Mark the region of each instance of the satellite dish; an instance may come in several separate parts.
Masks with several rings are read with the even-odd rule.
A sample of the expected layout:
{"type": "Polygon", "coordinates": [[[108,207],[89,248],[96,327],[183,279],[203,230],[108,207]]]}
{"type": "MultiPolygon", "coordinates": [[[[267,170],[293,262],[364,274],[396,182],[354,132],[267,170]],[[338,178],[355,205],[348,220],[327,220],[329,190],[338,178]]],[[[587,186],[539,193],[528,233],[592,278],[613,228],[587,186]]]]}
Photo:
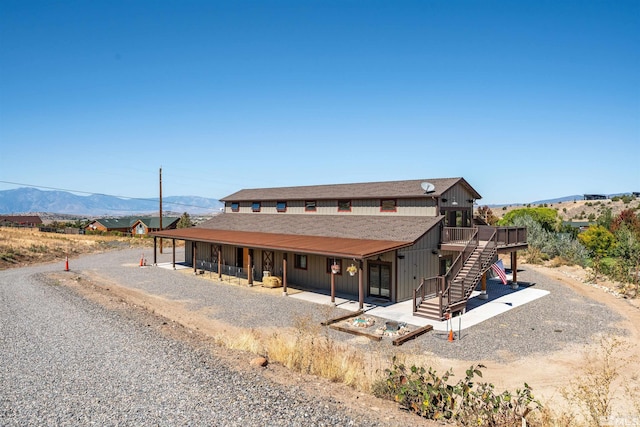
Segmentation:
{"type": "Polygon", "coordinates": [[[425,194],[433,193],[435,191],[435,187],[432,183],[428,182],[422,182],[421,184],[421,188],[424,190],[425,194]]]}

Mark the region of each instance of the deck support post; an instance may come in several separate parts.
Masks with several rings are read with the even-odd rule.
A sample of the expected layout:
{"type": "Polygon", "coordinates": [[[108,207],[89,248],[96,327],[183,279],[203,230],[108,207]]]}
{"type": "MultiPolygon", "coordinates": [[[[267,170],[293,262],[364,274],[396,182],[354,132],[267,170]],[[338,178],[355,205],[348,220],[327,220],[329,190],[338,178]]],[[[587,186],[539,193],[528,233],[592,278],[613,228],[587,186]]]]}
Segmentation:
{"type": "Polygon", "coordinates": [[[283,255],[283,279],[282,277],[283,285],[283,296],[287,296],[287,255],[285,252],[283,255]]]}
{"type": "Polygon", "coordinates": [[[221,280],[222,280],[222,252],[221,245],[217,245],[217,251],[218,271],[218,279],[221,280]]]}
{"type": "Polygon", "coordinates": [[[172,239],[172,265],[174,271],[176,268],[176,248],[175,239],[176,238],[172,239]]]}
{"type": "Polygon", "coordinates": [[[487,276],[486,271],[485,271],[482,276],[481,281],[481,291],[479,296],[477,297],[481,300],[486,300],[488,299],[487,288],[487,276]]]}
{"type": "Polygon", "coordinates": [[[512,276],[511,287],[512,289],[516,289],[518,288],[517,275],[517,251],[512,251],[510,255],[511,255],[511,264],[512,276]]]}

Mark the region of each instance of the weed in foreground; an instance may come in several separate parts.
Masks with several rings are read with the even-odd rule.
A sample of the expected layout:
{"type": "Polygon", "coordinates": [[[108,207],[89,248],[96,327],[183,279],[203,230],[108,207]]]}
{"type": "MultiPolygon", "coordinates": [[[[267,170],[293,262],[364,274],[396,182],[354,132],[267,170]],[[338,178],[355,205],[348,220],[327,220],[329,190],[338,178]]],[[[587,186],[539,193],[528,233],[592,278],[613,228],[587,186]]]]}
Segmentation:
{"type": "Polygon", "coordinates": [[[475,425],[490,426],[509,426],[526,424],[526,418],[531,412],[540,410],[542,406],[534,397],[531,388],[525,383],[524,388],[513,393],[507,391],[497,394],[494,389],[494,385],[486,382],[475,383],[474,377],[482,377],[481,365],[471,366],[466,372],[465,378],[452,385],[448,380],[454,375],[450,369],[440,377],[435,370],[413,366],[409,369],[403,364],[396,364],[394,359],[394,368],[386,370],[387,377],[379,381],[372,388],[377,397],[393,399],[403,407],[425,418],[441,421],[450,421],[465,426],[475,425]]]}

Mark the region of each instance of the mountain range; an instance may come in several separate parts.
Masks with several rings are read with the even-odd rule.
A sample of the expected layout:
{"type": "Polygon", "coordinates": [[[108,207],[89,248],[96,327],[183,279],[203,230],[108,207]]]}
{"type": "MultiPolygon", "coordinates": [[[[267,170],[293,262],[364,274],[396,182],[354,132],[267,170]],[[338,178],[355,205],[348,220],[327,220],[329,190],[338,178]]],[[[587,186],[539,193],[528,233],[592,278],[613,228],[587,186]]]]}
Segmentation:
{"type": "MultiPolygon", "coordinates": [[[[127,198],[98,194],[83,196],[63,191],[45,191],[33,188],[24,187],[15,189],[0,191],[0,214],[21,214],[39,212],[43,212],[84,216],[115,216],[149,214],[157,214],[159,210],[159,199],[127,198]]],[[[174,213],[181,214],[186,211],[191,215],[202,215],[218,213],[224,204],[216,199],[193,196],[171,196],[162,198],[163,213],[174,213]]]]}

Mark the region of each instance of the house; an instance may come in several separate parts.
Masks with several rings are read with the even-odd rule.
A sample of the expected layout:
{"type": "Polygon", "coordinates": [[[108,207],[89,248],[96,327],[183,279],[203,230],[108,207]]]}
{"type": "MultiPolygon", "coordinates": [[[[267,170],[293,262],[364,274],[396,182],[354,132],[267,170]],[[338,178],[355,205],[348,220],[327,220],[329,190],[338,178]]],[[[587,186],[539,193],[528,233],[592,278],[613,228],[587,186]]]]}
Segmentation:
{"type": "MultiPolygon", "coordinates": [[[[119,232],[134,235],[145,235],[152,231],[160,231],[160,217],[123,217],[121,218],[103,218],[94,220],[85,226],[85,230],[108,232],[119,232]]],[[[177,228],[176,227],[180,217],[162,217],[162,230],[177,228]]]]}
{"type": "Polygon", "coordinates": [[[160,217],[145,217],[143,218],[139,218],[131,224],[130,231],[132,235],[145,235],[155,231],[175,229],[180,219],[179,217],[162,217],[162,227],[160,224],[160,217]]]}
{"type": "Polygon", "coordinates": [[[165,238],[185,241],[185,262],[196,268],[207,268],[217,273],[244,276],[250,284],[266,275],[281,276],[285,295],[288,283],[298,287],[330,293],[333,301],[336,293],[358,296],[361,309],[365,298],[397,302],[413,299],[414,314],[441,319],[449,312],[464,311],[466,302],[477,285],[483,281],[484,274],[496,260],[498,252],[510,252],[512,256],[513,280],[517,282],[516,251],[527,248],[526,229],[514,227],[492,227],[474,223],[473,204],[482,196],[463,178],[436,179],[270,188],[244,189],[223,198],[224,212],[196,227],[153,232],[154,239],[165,238]]]}
{"type": "Polygon", "coordinates": [[[17,227],[35,227],[39,226],[43,224],[43,222],[39,216],[35,215],[11,215],[7,216],[2,214],[0,217],[0,226],[17,227]]]}
{"type": "Polygon", "coordinates": [[[113,232],[130,233],[132,223],[135,219],[127,217],[121,218],[104,218],[96,219],[91,221],[85,226],[85,230],[91,231],[108,232],[113,232]]]}
{"type": "Polygon", "coordinates": [[[595,194],[584,194],[584,200],[605,200],[608,198],[607,195],[595,194]]]}

